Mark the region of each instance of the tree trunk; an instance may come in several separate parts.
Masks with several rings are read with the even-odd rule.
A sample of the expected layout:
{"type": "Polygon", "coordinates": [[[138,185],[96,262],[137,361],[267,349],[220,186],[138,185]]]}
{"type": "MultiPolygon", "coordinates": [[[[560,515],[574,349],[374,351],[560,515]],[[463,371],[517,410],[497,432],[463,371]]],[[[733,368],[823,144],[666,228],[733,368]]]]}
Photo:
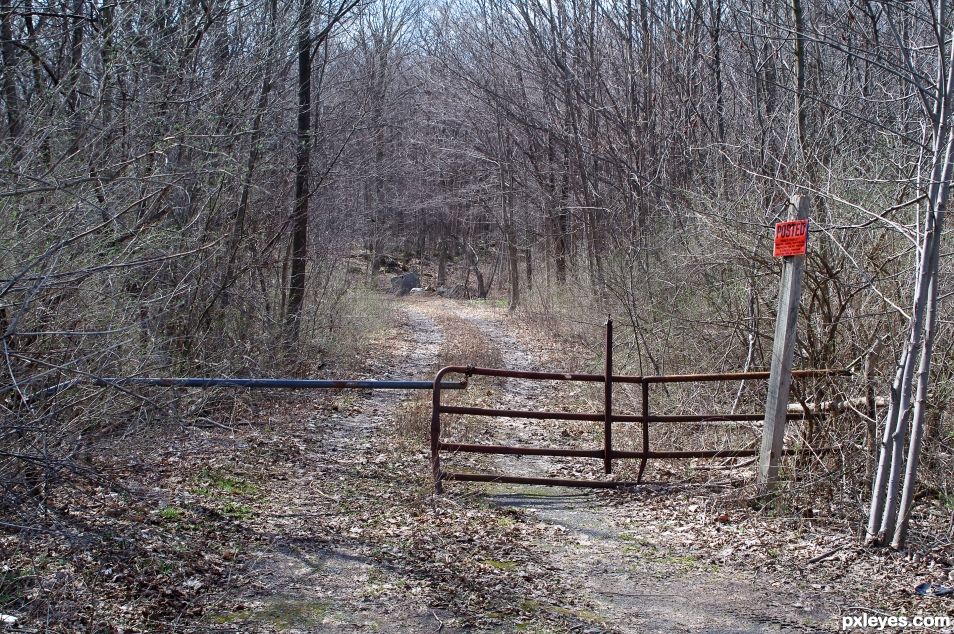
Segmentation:
{"type": "Polygon", "coordinates": [[[511,229],[507,235],[508,250],[507,257],[508,261],[509,283],[509,303],[508,310],[514,311],[519,307],[521,299],[520,294],[519,261],[519,251],[516,244],[515,232],[511,229]]]}
{"type": "Polygon", "coordinates": [[[307,254],[309,202],[309,179],[311,146],[310,142],[311,132],[311,42],[312,0],[301,0],[301,11],[297,44],[298,60],[298,101],[295,197],[292,225],[292,240],[291,263],[286,320],[287,340],[291,343],[298,340],[305,293],[307,254]]]}
{"type": "MultiPolygon", "coordinates": [[[[901,548],[906,538],[909,516],[914,497],[924,429],[924,422],[934,341],[936,332],[937,289],[943,219],[946,211],[946,203],[948,198],[954,158],[954,126],[948,131],[943,171],[939,181],[932,182],[931,188],[937,192],[929,198],[938,217],[933,238],[934,246],[930,255],[932,261],[927,263],[930,273],[927,304],[925,308],[925,319],[924,342],[917,377],[917,389],[915,398],[911,434],[904,483],[898,514],[897,524],[891,544],[893,548],[901,548]]],[[[949,81],[948,96],[954,94],[953,87],[949,81]]],[[[954,78],[953,68],[950,76],[954,78]]]]}
{"type": "Polygon", "coordinates": [[[447,254],[447,239],[443,234],[438,242],[438,264],[436,286],[439,288],[446,286],[447,254]]]}
{"type": "Polygon", "coordinates": [[[21,132],[21,110],[15,75],[16,57],[15,46],[13,40],[12,26],[13,14],[9,0],[0,0],[0,51],[3,57],[3,88],[8,126],[8,131],[12,149],[12,157],[15,163],[20,157],[21,151],[19,140],[21,132]]]}
{"type": "Polygon", "coordinates": [[[806,121],[807,117],[804,91],[805,87],[804,19],[801,0],[791,0],[790,6],[794,32],[794,74],[795,85],[794,89],[796,120],[796,127],[798,142],[799,159],[806,168],[807,125],[806,121]]]}
{"type": "Polygon", "coordinates": [[[83,93],[87,93],[85,78],[83,72],[84,31],[85,27],[85,19],[83,15],[85,0],[73,0],[73,9],[71,43],[70,79],[71,87],[69,97],[71,111],[71,120],[74,147],[78,148],[83,139],[85,127],[83,121],[81,98],[83,93]]]}
{"type": "MultiPolygon", "coordinates": [[[[264,64],[262,82],[259,93],[249,141],[249,152],[246,162],[239,203],[232,224],[226,248],[227,259],[224,272],[217,286],[215,293],[197,324],[200,329],[209,317],[216,302],[221,301],[222,308],[229,305],[229,288],[240,274],[235,272],[237,256],[245,236],[245,228],[253,185],[253,177],[261,156],[261,142],[264,134],[263,121],[273,83],[271,74],[272,56],[268,54],[264,64]]],[[[275,42],[277,11],[276,0],[269,2],[269,26],[266,46],[274,46],[275,42]]]]}
{"type": "MultiPolygon", "coordinates": [[[[914,301],[908,339],[899,361],[897,374],[892,387],[892,401],[887,419],[873,489],[866,540],[868,544],[885,545],[893,532],[892,546],[899,549],[903,544],[914,490],[923,429],[924,411],[935,332],[933,322],[943,225],[954,164],[954,129],[951,125],[951,102],[954,97],[954,46],[949,46],[946,76],[939,74],[936,89],[937,95],[934,110],[930,114],[934,130],[934,143],[923,238],[921,242],[914,301]],[[915,365],[918,369],[911,438],[902,499],[899,506],[899,488],[904,455],[904,442],[908,432],[915,378],[915,365]]],[[[944,41],[938,41],[939,48],[944,46],[944,41]]]]}
{"type": "Polygon", "coordinates": [[[556,156],[555,144],[552,133],[548,137],[548,152],[550,175],[550,193],[551,199],[550,208],[554,250],[554,260],[557,281],[562,285],[566,282],[567,238],[568,227],[564,204],[566,188],[566,169],[563,169],[558,183],[554,173],[556,156]]]}
{"type": "Polygon", "coordinates": [[[527,245],[524,249],[524,254],[527,290],[529,294],[533,288],[533,269],[532,250],[528,241],[527,245]]]}

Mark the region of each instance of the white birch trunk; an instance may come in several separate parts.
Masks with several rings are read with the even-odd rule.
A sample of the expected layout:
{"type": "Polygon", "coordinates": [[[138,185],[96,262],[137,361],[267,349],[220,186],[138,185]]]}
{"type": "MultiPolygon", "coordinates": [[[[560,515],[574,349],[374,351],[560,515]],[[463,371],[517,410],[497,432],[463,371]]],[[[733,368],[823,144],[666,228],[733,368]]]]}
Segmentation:
{"type": "Polygon", "coordinates": [[[954,46],[950,46],[945,56],[946,41],[938,40],[939,65],[934,110],[930,113],[934,131],[931,178],[928,188],[928,206],[917,268],[916,296],[912,312],[909,337],[901,356],[898,372],[892,387],[891,409],[887,418],[872,495],[867,534],[867,543],[882,545],[893,535],[891,546],[898,549],[903,545],[914,491],[923,434],[923,425],[935,331],[935,315],[940,242],[952,174],[952,153],[954,149],[954,131],[951,127],[951,102],[954,95],[954,46]],[[898,501],[902,466],[905,466],[904,490],[898,501]],[[904,444],[907,436],[911,420],[911,436],[905,461],[904,444]],[[911,410],[915,378],[917,382],[913,416],[911,410]],[[915,377],[915,364],[919,369],[915,377]]]}
{"type": "Polygon", "coordinates": [[[940,180],[931,183],[931,204],[937,216],[933,240],[932,262],[928,263],[931,273],[923,350],[917,380],[917,391],[914,407],[911,436],[902,494],[898,515],[898,521],[891,544],[893,548],[901,548],[906,538],[911,506],[913,502],[924,429],[924,419],[929,386],[931,360],[936,329],[937,283],[943,225],[952,174],[952,161],[954,157],[954,130],[948,123],[950,108],[949,103],[954,94],[954,66],[950,66],[946,93],[945,124],[948,128],[945,140],[945,152],[940,180]]]}

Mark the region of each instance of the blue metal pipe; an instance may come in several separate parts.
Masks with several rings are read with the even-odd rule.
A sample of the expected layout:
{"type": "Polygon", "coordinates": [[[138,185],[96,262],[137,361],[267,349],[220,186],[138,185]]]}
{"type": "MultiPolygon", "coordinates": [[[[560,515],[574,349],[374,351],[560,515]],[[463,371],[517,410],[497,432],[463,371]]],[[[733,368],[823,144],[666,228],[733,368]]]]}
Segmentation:
{"type": "MultiPolygon", "coordinates": [[[[432,390],[433,381],[379,380],[331,380],[295,379],[224,378],[187,377],[183,378],[128,377],[102,377],[93,380],[94,384],[102,386],[122,386],[135,385],[169,387],[213,388],[217,387],[265,389],[273,388],[290,389],[372,389],[432,390]]],[[[467,382],[441,383],[441,389],[466,389],[467,382]]]]}

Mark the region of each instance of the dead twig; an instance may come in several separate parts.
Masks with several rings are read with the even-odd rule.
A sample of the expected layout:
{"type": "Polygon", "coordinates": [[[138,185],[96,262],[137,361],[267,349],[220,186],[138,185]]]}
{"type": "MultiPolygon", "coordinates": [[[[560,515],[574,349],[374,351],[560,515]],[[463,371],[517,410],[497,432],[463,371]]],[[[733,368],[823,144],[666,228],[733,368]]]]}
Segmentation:
{"type": "Polygon", "coordinates": [[[662,597],[666,598],[671,597],[677,597],[686,600],[690,599],[684,595],[673,593],[629,593],[601,590],[597,590],[598,594],[613,596],[634,597],[662,597]]]}
{"type": "Polygon", "coordinates": [[[824,560],[837,553],[844,548],[848,544],[840,544],[834,548],[810,559],[806,563],[810,565],[824,560]]]}

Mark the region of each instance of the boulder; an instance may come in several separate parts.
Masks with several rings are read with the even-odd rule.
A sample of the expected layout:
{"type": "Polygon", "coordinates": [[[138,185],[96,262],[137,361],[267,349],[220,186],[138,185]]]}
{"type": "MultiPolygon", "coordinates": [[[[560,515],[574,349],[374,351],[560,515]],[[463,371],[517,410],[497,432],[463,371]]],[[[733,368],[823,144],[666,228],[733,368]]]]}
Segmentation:
{"type": "Polygon", "coordinates": [[[391,278],[391,290],[398,296],[403,296],[408,294],[415,288],[421,287],[421,282],[419,276],[414,271],[403,274],[391,278]]]}

